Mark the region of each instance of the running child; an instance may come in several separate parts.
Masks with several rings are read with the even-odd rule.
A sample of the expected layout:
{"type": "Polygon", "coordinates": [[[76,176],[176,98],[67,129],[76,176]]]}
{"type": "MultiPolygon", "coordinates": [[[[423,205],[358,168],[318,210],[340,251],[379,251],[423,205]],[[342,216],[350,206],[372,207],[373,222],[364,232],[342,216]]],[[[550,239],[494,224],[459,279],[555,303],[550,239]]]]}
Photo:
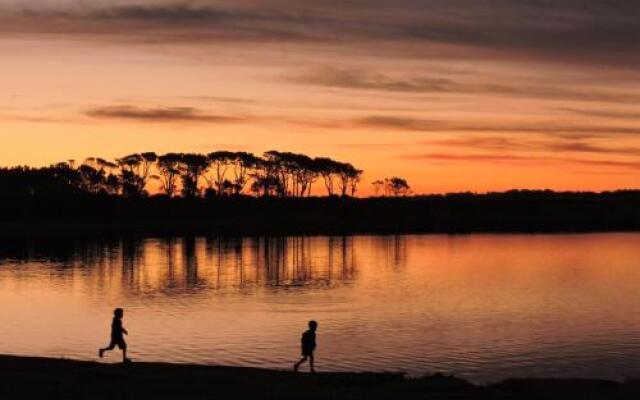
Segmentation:
{"type": "Polygon", "coordinates": [[[122,322],[123,314],[123,308],[116,308],[114,311],[114,316],[112,321],[111,330],[111,339],[110,343],[107,347],[99,349],[99,356],[101,359],[104,355],[104,352],[113,350],[116,346],[122,350],[123,354],[123,364],[131,361],[126,357],[127,349],[127,345],[124,339],[124,335],[128,335],[127,330],[123,326],[122,322]]]}

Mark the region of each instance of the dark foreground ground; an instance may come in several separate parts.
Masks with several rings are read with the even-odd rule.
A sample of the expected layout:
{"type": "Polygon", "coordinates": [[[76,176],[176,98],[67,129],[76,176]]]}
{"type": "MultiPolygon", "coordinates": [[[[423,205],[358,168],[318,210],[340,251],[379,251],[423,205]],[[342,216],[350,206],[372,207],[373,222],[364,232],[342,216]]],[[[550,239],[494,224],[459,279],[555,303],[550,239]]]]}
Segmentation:
{"type": "Polygon", "coordinates": [[[50,359],[0,356],[0,399],[177,399],[384,399],[592,399],[640,399],[640,383],[631,381],[624,383],[595,380],[547,380],[527,379],[509,380],[492,386],[476,386],[454,377],[434,376],[421,379],[407,379],[395,374],[378,374],[322,373],[315,375],[258,369],[148,363],[137,363],[125,365],[50,359]]]}

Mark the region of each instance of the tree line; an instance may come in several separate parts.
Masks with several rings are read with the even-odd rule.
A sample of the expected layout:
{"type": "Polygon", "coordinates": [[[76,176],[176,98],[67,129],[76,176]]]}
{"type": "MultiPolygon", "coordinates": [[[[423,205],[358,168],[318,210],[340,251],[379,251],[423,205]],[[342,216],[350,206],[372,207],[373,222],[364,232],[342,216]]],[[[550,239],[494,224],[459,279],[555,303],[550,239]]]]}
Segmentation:
{"type": "MultiPolygon", "coordinates": [[[[33,176],[38,176],[37,182],[53,182],[88,193],[114,195],[130,198],[146,197],[153,193],[173,197],[195,198],[202,197],[230,197],[250,194],[259,197],[310,197],[315,187],[314,195],[321,193],[327,196],[355,197],[361,184],[363,171],[346,162],[337,161],[327,157],[310,157],[304,154],[271,150],[259,157],[249,152],[216,151],[208,154],[192,153],[175,153],[159,154],[148,152],[130,154],[112,161],[98,157],[90,157],[80,162],[73,160],[58,163],[46,168],[0,168],[0,177],[5,181],[10,177],[16,183],[32,187],[36,182],[33,176]]],[[[372,182],[375,196],[403,196],[410,193],[410,188],[405,178],[393,177],[372,182]]]]}
{"type": "Polygon", "coordinates": [[[126,197],[148,197],[151,182],[155,182],[160,193],[170,197],[181,196],[187,198],[217,196],[230,196],[250,193],[257,196],[298,197],[311,197],[313,187],[320,183],[327,196],[355,196],[362,177],[363,171],[346,162],[341,162],[325,157],[312,158],[306,155],[289,152],[269,151],[260,157],[248,152],[216,151],[208,154],[186,153],[170,153],[159,155],[153,152],[134,153],[111,161],[97,157],[90,157],[79,163],[72,160],[54,165],[48,169],[49,173],[71,186],[89,193],[119,195],[126,197]]]}

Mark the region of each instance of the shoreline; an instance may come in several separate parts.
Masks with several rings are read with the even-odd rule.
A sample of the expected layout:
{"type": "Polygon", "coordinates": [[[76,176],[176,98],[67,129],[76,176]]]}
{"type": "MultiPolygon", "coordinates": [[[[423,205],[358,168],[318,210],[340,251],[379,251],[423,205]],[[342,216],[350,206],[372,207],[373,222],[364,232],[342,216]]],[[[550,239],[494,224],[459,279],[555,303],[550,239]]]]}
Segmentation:
{"type": "Polygon", "coordinates": [[[126,237],[143,238],[184,236],[189,237],[253,237],[270,236],[277,237],[300,236],[371,236],[380,235],[384,236],[399,235],[471,235],[556,234],[640,233],[640,227],[552,227],[527,227],[515,228],[487,227],[471,229],[443,228],[393,229],[386,227],[374,227],[370,228],[347,226],[337,223],[332,226],[279,226],[275,224],[271,226],[258,226],[248,223],[226,224],[218,222],[200,221],[172,221],[168,222],[148,221],[39,221],[0,221],[0,237],[7,238],[92,237],[111,237],[115,238],[126,237]]]}
{"type": "Polygon", "coordinates": [[[0,236],[93,235],[170,236],[183,235],[214,236],[309,235],[404,234],[535,233],[624,232],[640,232],[640,191],[625,191],[606,193],[589,193],[516,191],[481,195],[469,194],[457,194],[391,198],[275,198],[231,197],[205,199],[201,198],[168,198],[164,197],[124,198],[103,195],[59,197],[49,196],[2,199],[0,210],[0,236]]]}
{"type": "Polygon", "coordinates": [[[114,364],[62,359],[0,355],[0,395],[4,399],[159,399],[240,399],[252,397],[275,399],[391,399],[537,399],[541,398],[552,399],[579,398],[598,399],[634,399],[640,397],[640,380],[615,381],[591,379],[510,379],[491,385],[475,385],[463,379],[439,374],[422,378],[407,378],[397,373],[323,373],[313,374],[243,367],[210,366],[190,364],[150,363],[114,364]]]}

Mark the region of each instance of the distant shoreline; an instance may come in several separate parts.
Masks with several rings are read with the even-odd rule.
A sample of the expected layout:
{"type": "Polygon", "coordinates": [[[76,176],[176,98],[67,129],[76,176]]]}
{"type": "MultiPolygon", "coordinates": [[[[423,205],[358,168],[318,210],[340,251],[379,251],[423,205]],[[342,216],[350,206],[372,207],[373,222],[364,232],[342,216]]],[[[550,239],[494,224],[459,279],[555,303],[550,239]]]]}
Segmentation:
{"type": "Polygon", "coordinates": [[[130,399],[198,399],[205,398],[228,399],[262,398],[285,399],[425,399],[529,399],[536,398],[555,399],[578,398],[601,399],[633,399],[640,395],[640,381],[619,382],[589,379],[510,379],[497,384],[480,386],[452,376],[436,375],[419,379],[406,379],[401,374],[381,373],[320,373],[315,375],[262,369],[161,363],[105,364],[95,362],[33,357],[0,356],[0,393],[3,399],[130,399]]]}
{"type": "Polygon", "coordinates": [[[99,235],[173,236],[183,235],[226,236],[394,234],[440,233],[451,234],[482,233],[547,233],[620,232],[640,231],[640,191],[625,191],[598,193],[580,192],[512,191],[503,193],[477,194],[462,193],[456,194],[407,197],[352,198],[333,197],[329,198],[258,198],[246,196],[203,199],[168,198],[163,196],[133,199],[104,195],[83,195],[67,197],[0,198],[0,236],[99,235]]]}
{"type": "Polygon", "coordinates": [[[55,221],[33,222],[0,222],[0,238],[33,238],[68,237],[73,238],[84,237],[91,238],[110,237],[114,238],[121,237],[147,238],[162,237],[227,237],[231,238],[273,236],[277,237],[296,236],[334,236],[347,237],[351,236],[424,235],[471,235],[478,234],[507,235],[519,234],[532,235],[546,234],[550,235],[573,234],[628,233],[640,232],[640,228],[618,229],[569,229],[516,229],[506,230],[502,229],[462,230],[430,230],[426,229],[404,230],[383,229],[375,230],[344,229],[340,227],[320,229],[315,229],[307,227],[298,229],[289,227],[276,229],[266,228],[262,230],[246,229],[240,226],[228,226],[216,224],[193,222],[177,222],[169,224],[159,224],[151,222],[130,223],[122,222],[59,222],[55,221]]]}

